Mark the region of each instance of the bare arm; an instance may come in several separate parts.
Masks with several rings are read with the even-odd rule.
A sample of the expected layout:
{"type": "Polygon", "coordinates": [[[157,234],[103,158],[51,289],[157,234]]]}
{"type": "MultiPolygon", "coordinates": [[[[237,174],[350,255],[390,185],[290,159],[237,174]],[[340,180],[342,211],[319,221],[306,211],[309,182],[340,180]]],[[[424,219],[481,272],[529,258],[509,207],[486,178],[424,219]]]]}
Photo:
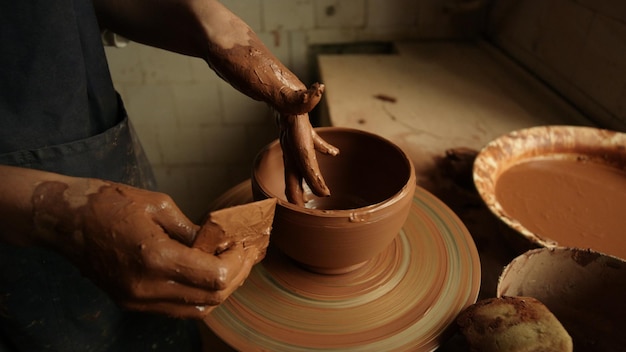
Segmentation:
{"type": "Polygon", "coordinates": [[[288,159],[293,159],[286,163],[287,195],[290,201],[301,204],[301,179],[305,180],[316,194],[321,196],[330,194],[319,169],[314,150],[335,156],[339,151],[334,147],[322,142],[311,126],[308,114],[319,102],[325,87],[317,82],[308,88],[286,67],[274,56],[247,24],[216,0],[95,0],[96,8],[102,25],[135,41],[192,56],[204,59],[217,74],[235,88],[254,99],[264,101],[277,111],[280,119],[280,140],[288,159]],[[325,144],[324,148],[317,147],[325,144]]]}

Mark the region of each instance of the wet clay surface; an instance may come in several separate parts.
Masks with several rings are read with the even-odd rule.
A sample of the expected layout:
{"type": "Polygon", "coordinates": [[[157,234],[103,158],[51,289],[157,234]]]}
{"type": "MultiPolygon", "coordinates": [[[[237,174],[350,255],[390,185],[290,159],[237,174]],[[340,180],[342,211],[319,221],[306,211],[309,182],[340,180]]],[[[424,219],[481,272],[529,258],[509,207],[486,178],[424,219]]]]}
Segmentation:
{"type": "MultiPolygon", "coordinates": [[[[449,149],[439,155],[424,155],[422,160],[413,158],[416,163],[429,159],[432,165],[420,171],[418,184],[434,195],[443,202],[458,215],[471,234],[480,254],[481,284],[480,288],[479,299],[495,297],[499,278],[504,267],[517,256],[536,246],[523,237],[515,230],[505,224],[489,210],[474,186],[472,178],[472,168],[478,150],[471,148],[460,146],[457,148],[449,149]]],[[[457,333],[443,343],[437,350],[442,351],[468,351],[468,345],[461,334],[457,333]]],[[[233,350],[217,337],[208,332],[203,336],[211,341],[210,346],[223,346],[209,350],[230,351],[233,350]]],[[[337,284],[333,293],[340,296],[342,290],[348,290],[352,288],[337,284]]],[[[233,189],[224,195],[224,199],[237,198],[237,189],[233,189]]],[[[203,325],[201,329],[208,330],[207,326],[203,325]]]]}
{"type": "Polygon", "coordinates": [[[73,262],[83,275],[89,278],[112,297],[120,306],[127,309],[160,313],[183,318],[203,318],[216,305],[220,303],[245,280],[252,265],[263,257],[268,240],[275,203],[274,199],[243,205],[238,208],[216,212],[202,228],[197,244],[211,255],[190,246],[199,228],[185,217],[168,196],[120,184],[98,180],[66,178],[67,182],[45,181],[37,185],[32,194],[33,231],[42,245],[53,248],[73,262]],[[210,233],[205,237],[205,229],[210,233]]]}
{"type": "Polygon", "coordinates": [[[283,166],[283,155],[278,141],[272,142],[260,152],[255,160],[252,180],[254,200],[274,196],[278,201],[271,242],[292,258],[316,272],[335,273],[349,271],[378,254],[391,243],[406,220],[415,187],[415,172],[410,160],[400,148],[377,135],[354,129],[329,127],[315,129],[320,137],[341,149],[341,153],[336,156],[319,155],[318,162],[329,187],[335,191],[328,197],[317,197],[310,191],[305,192],[306,202],[302,207],[287,202],[283,166]]]}
{"type": "MultiPolygon", "coordinates": [[[[480,196],[474,187],[472,179],[472,166],[478,151],[467,147],[460,147],[447,150],[439,155],[425,155],[423,161],[429,160],[431,166],[421,171],[418,184],[444,202],[462,221],[469,231],[480,255],[481,285],[480,283],[479,299],[495,296],[498,279],[504,266],[517,256],[533,246],[519,236],[517,232],[501,222],[485,205],[480,196]]],[[[233,188],[224,194],[216,201],[214,208],[221,208],[229,205],[234,201],[244,202],[241,197],[246,194],[241,188],[250,187],[243,184],[233,188]]],[[[211,332],[206,324],[201,324],[204,339],[207,340],[206,346],[213,346],[206,351],[233,351],[233,349],[211,332]]],[[[463,337],[457,332],[449,340],[441,339],[443,344],[436,350],[441,351],[467,351],[468,347],[463,337]]],[[[353,287],[337,283],[334,287],[334,294],[346,294],[342,290],[350,291],[353,287]]],[[[414,157],[414,162],[419,162],[423,159],[416,160],[414,157]]],[[[292,270],[298,272],[297,267],[292,270]]],[[[366,270],[366,268],[361,268],[357,270],[366,270]]],[[[298,276],[290,274],[283,273],[287,275],[298,276]]]]}
{"type": "Polygon", "coordinates": [[[281,114],[294,115],[305,114],[311,111],[320,100],[325,86],[318,83],[313,84],[309,89],[263,45],[259,38],[252,30],[248,30],[247,35],[243,35],[229,43],[217,43],[209,45],[209,49],[212,54],[207,63],[225,80],[235,88],[254,99],[267,102],[281,114]]]}
{"type": "MultiPolygon", "coordinates": [[[[421,188],[416,191],[408,219],[398,237],[380,254],[358,269],[339,275],[323,275],[304,270],[279,252],[270,250],[265,260],[254,268],[245,284],[205,320],[203,337],[214,347],[220,345],[219,339],[208,331],[209,328],[238,350],[289,350],[289,346],[300,346],[304,348],[359,348],[365,344],[374,350],[431,350],[452,334],[448,327],[462,309],[475,301],[479,291],[480,278],[478,254],[471,237],[457,217],[441,202],[421,188]]],[[[244,202],[251,196],[250,183],[243,183],[227,193],[217,202],[220,207],[235,202],[244,202]]],[[[222,350],[230,350],[222,343],[222,350]]]]}
{"type": "Polygon", "coordinates": [[[314,83],[308,89],[281,61],[277,59],[248,25],[227,9],[218,3],[213,3],[207,15],[210,19],[205,25],[209,36],[205,58],[210,67],[223,79],[233,87],[253,99],[266,102],[276,112],[281,145],[286,152],[284,161],[285,165],[286,193],[290,202],[301,205],[303,201],[302,196],[303,190],[302,183],[303,179],[316,195],[328,196],[330,192],[317,165],[315,151],[330,155],[336,155],[338,150],[318,137],[312,129],[308,114],[319,102],[324,91],[324,84],[314,83]]]}
{"type": "MultiPolygon", "coordinates": [[[[518,238],[537,245],[546,247],[563,246],[577,246],[603,251],[599,248],[614,247],[616,239],[607,237],[615,235],[608,229],[623,226],[623,217],[619,212],[624,203],[624,172],[626,165],[626,134],[597,128],[570,126],[538,126],[505,134],[489,143],[476,158],[474,165],[474,180],[476,188],[487,207],[505,224],[519,233],[518,238]],[[532,226],[543,233],[534,231],[526,226],[532,226]],[[524,217],[526,221],[518,220],[517,215],[524,217]],[[507,202],[506,209],[500,198],[507,202]],[[606,240],[612,245],[603,245],[606,240]],[[506,178],[502,184],[500,177],[506,178]]],[[[611,248],[613,254],[617,248],[611,248]]]]}
{"type": "Polygon", "coordinates": [[[276,199],[271,198],[264,200],[231,207],[214,211],[208,214],[193,243],[193,247],[198,248],[206,252],[218,255],[236,243],[241,243],[245,249],[253,248],[260,253],[256,261],[261,261],[265,255],[266,250],[269,243],[270,234],[275,211],[276,199]]]}
{"type": "Polygon", "coordinates": [[[597,162],[581,160],[562,160],[550,158],[527,161],[510,167],[501,174],[496,184],[496,197],[502,206],[505,213],[516,219],[525,227],[547,241],[553,241],[562,246],[582,248],[593,248],[598,251],[626,258],[626,237],[622,235],[626,225],[624,214],[626,207],[626,172],[612,166],[597,162]]]}

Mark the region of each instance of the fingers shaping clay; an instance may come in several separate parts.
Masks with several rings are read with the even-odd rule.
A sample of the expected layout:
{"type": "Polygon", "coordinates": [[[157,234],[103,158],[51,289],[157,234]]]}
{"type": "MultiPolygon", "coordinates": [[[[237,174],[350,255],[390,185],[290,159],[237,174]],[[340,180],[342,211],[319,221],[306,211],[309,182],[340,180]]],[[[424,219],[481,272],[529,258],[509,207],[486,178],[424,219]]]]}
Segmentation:
{"type": "Polygon", "coordinates": [[[275,198],[268,199],[221,209],[209,213],[196,237],[193,247],[198,248],[204,251],[218,255],[232,246],[239,243],[243,245],[244,249],[254,248],[258,250],[259,254],[257,262],[263,259],[267,248],[274,217],[276,202],[275,198]]]}
{"type": "Polygon", "coordinates": [[[573,348],[572,338],[558,320],[543,303],[533,297],[501,297],[482,300],[468,307],[457,317],[457,323],[470,346],[471,351],[492,352],[571,352],[573,348]]]}

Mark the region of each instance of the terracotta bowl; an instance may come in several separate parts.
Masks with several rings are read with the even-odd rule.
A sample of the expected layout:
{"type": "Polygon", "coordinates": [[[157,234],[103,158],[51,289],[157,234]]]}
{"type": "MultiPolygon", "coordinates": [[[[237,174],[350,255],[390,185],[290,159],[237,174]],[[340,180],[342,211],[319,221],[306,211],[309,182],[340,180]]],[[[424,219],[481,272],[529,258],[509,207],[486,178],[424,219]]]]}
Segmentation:
{"type": "Polygon", "coordinates": [[[624,223],[623,210],[626,205],[626,134],[597,128],[573,126],[540,126],[512,132],[495,139],[481,150],[474,163],[473,176],[476,189],[491,212],[525,239],[527,244],[548,248],[561,247],[588,248],[626,259],[626,238],[623,234],[624,223]],[[520,176],[520,167],[526,167],[524,177],[517,176],[517,183],[510,182],[513,169],[520,176]],[[507,175],[509,182],[504,186],[507,175]]]}
{"type": "Polygon", "coordinates": [[[252,174],[253,195],[255,200],[274,198],[278,199],[271,237],[271,246],[275,246],[288,256],[311,271],[328,274],[343,273],[356,269],[387,248],[398,234],[408,215],[416,185],[416,176],[411,160],[400,148],[382,137],[360,130],[335,127],[325,127],[315,129],[321,137],[341,150],[338,156],[317,155],[321,171],[331,192],[331,197],[320,198],[305,189],[305,194],[308,200],[304,208],[287,202],[285,194],[284,169],[281,149],[278,139],[266,146],[256,157],[252,174]]]}
{"type": "Polygon", "coordinates": [[[506,266],[500,278],[497,290],[497,296],[531,296],[544,303],[563,325],[572,337],[575,351],[622,351],[626,345],[626,336],[623,332],[626,328],[626,300],[626,261],[589,250],[565,248],[539,248],[527,252],[516,258],[506,266]]]}

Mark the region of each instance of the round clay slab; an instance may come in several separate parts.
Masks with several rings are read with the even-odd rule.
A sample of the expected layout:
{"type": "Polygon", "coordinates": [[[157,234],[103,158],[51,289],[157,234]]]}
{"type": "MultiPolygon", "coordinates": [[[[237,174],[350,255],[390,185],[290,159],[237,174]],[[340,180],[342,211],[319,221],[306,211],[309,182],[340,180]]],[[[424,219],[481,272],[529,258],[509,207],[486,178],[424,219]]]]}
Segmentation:
{"type": "MultiPolygon", "coordinates": [[[[263,350],[309,351],[314,350],[404,351],[411,350],[427,351],[436,349],[448,336],[449,328],[460,311],[476,301],[480,284],[480,262],[474,242],[464,225],[446,205],[418,186],[406,224],[393,243],[359,269],[341,275],[325,275],[313,273],[300,268],[279,252],[270,250],[264,261],[254,267],[245,283],[225,302],[211,313],[204,321],[214,333],[235,349],[248,351],[263,350]]],[[[244,182],[227,192],[213,205],[217,208],[244,203],[251,200],[250,182],[244,182]]]]}

